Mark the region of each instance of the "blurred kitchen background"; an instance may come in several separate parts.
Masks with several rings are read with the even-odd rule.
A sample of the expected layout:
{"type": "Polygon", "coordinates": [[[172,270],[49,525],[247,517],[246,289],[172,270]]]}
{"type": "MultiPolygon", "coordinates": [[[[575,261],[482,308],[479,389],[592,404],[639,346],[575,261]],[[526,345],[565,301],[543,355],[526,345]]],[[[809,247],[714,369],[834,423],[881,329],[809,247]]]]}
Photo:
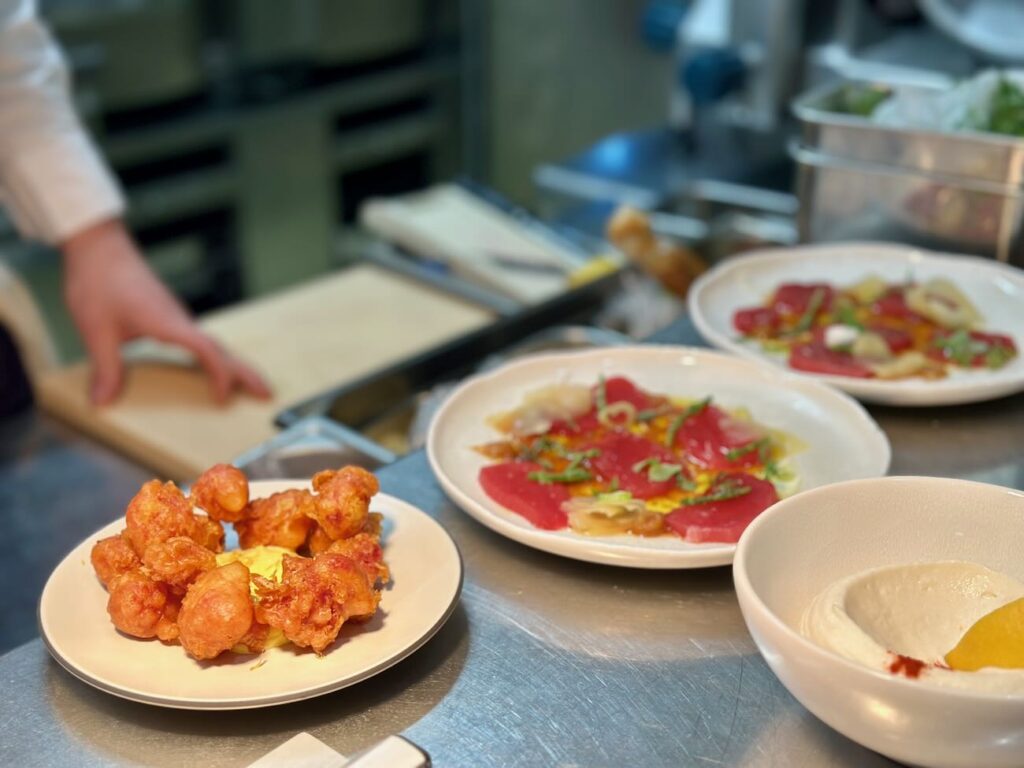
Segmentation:
{"type": "MultiPolygon", "coordinates": [[[[834,146],[815,145],[815,118],[803,119],[803,145],[791,100],[837,79],[929,85],[946,83],[1015,56],[964,22],[973,3],[897,0],[290,0],[42,0],[41,10],[65,48],[73,70],[77,104],[128,192],[131,224],[155,267],[196,312],[203,312],[281,289],[370,256],[439,281],[449,271],[464,279],[456,289],[499,312],[523,298],[493,279],[454,268],[430,248],[413,264],[408,237],[381,237],[395,217],[359,215],[366,200],[418,190],[455,179],[470,179],[481,196],[498,193],[508,214],[530,228],[537,222],[518,205],[547,221],[564,250],[590,256],[608,250],[602,241],[606,218],[620,202],[648,210],[653,231],[686,244],[708,260],[761,243],[880,235],[1008,257],[1019,244],[1019,183],[1009,212],[999,189],[989,190],[1009,223],[999,221],[1005,242],[961,242],[907,226],[844,229],[846,209],[817,212],[839,188],[862,200],[878,192],[870,174],[853,173],[834,146]]],[[[2,222],[0,251],[30,283],[65,360],[81,353],[61,300],[57,255],[18,241],[10,225],[2,222]]],[[[544,267],[511,263],[510,273],[544,267]]]]}
{"type": "MultiPolygon", "coordinates": [[[[464,174],[486,182],[511,198],[528,203],[534,198],[532,168],[576,151],[609,132],[661,122],[672,69],[671,58],[646,46],[638,30],[645,3],[631,0],[515,0],[291,0],[41,0],[40,9],[64,47],[73,70],[78,107],[120,178],[130,200],[130,222],[156,269],[197,312],[291,285],[342,265],[360,253],[360,237],[354,225],[360,204],[369,197],[404,192],[464,174]]],[[[58,255],[20,242],[5,219],[0,252],[15,264],[39,298],[63,356],[78,354],[79,344],[60,300],[58,255]]]]}

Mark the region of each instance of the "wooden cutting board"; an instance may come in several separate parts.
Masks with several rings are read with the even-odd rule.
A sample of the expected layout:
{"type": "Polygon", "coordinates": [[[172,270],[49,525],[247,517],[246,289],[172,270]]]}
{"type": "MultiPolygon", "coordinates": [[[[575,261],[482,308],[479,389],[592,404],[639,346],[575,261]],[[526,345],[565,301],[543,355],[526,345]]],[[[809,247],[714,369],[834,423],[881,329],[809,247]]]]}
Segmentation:
{"type": "Polygon", "coordinates": [[[200,322],[207,331],[238,356],[256,365],[266,375],[275,393],[269,402],[238,396],[221,408],[211,402],[204,376],[178,353],[150,345],[134,348],[123,395],[114,405],[99,409],[88,401],[88,365],[85,361],[37,375],[35,392],[42,408],[152,468],[159,476],[186,482],[215,462],[227,461],[275,434],[273,416],[289,405],[479,327],[494,319],[488,310],[466,303],[374,266],[360,265],[276,294],[205,316],[200,322]]]}

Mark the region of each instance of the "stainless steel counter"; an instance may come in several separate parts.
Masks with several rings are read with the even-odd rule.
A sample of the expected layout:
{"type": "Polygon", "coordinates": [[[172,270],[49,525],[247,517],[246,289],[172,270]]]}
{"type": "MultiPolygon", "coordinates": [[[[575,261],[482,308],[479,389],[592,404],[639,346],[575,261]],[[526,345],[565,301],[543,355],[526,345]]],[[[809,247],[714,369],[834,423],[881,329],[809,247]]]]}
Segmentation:
{"type": "MultiPolygon", "coordinates": [[[[892,763],[855,745],[817,721],[788,695],[761,660],[741,620],[728,569],[659,573],[601,567],[560,559],[510,542],[480,526],[449,503],[434,482],[423,454],[418,452],[380,471],[383,490],[415,503],[443,522],[460,547],[467,570],[462,604],[444,629],[412,658],[363,684],[311,701],[263,711],[228,713],[174,712],[121,701],[79,683],[51,661],[37,639],[0,658],[0,765],[86,766],[115,764],[232,766],[246,764],[303,729],[346,754],[399,730],[428,750],[438,766],[583,765],[880,766],[892,763]]],[[[944,410],[873,409],[894,444],[893,472],[962,476],[1024,488],[1024,395],[997,402],[944,410]]],[[[655,337],[655,341],[693,343],[697,339],[685,318],[655,337]]],[[[5,584],[17,583],[18,575],[4,562],[0,570],[5,584]]],[[[94,528],[119,513],[116,508],[87,522],[94,528]]],[[[48,495],[40,491],[32,498],[45,510],[48,495]]],[[[44,540],[45,527],[22,535],[44,540]]],[[[56,479],[49,491],[54,499],[62,492],[56,479]]],[[[71,500],[64,516],[81,514],[71,500]]]]}
{"type": "Polygon", "coordinates": [[[34,412],[30,411],[0,419],[0,523],[4,529],[0,539],[0,583],[10,586],[0,589],[0,653],[37,636],[36,606],[47,576],[62,558],[85,537],[112,518],[151,473],[68,428],[34,412]]]}

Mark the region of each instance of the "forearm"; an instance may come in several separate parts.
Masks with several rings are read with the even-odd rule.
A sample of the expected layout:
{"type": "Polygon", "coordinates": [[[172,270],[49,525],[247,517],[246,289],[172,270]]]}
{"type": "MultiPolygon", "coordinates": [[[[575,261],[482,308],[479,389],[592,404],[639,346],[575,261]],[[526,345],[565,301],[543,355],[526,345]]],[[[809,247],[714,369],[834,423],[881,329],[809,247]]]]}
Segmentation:
{"type": "Polygon", "coordinates": [[[35,15],[34,3],[21,0],[0,0],[0,192],[18,229],[24,236],[55,244],[90,226],[122,214],[125,205],[119,188],[82,127],[70,100],[67,72],[59,48],[35,15]]]}
{"type": "Polygon", "coordinates": [[[67,290],[71,290],[85,282],[75,279],[78,274],[90,274],[100,279],[122,269],[129,263],[133,267],[149,270],[137,249],[123,221],[118,218],[109,218],[78,230],[58,244],[63,260],[67,290]]]}

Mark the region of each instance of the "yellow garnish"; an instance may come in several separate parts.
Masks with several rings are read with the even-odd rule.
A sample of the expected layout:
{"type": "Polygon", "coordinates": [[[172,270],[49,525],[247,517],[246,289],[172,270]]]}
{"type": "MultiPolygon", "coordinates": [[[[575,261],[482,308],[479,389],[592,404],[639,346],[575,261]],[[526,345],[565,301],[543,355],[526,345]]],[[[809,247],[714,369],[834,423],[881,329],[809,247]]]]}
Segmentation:
{"type": "Polygon", "coordinates": [[[1024,597],[991,612],[979,619],[964,635],[956,646],[944,658],[951,669],[962,671],[976,671],[985,667],[1016,669],[1024,668],[1024,597]]]}
{"type": "MultiPolygon", "coordinates": [[[[233,550],[221,553],[216,556],[217,565],[221,566],[234,562],[241,562],[249,568],[250,572],[279,582],[282,577],[284,556],[296,556],[295,552],[286,548],[266,545],[242,550],[233,550]]],[[[282,630],[272,627],[268,633],[264,648],[280,647],[288,642],[282,630]]],[[[231,649],[234,653],[247,654],[254,652],[243,644],[238,644],[231,649]]],[[[254,583],[250,582],[250,592],[255,600],[256,595],[254,583]]],[[[254,669],[263,664],[257,664],[254,669]]]]}
{"type": "Polygon", "coordinates": [[[234,562],[241,562],[253,573],[279,582],[282,578],[283,560],[284,556],[297,556],[294,551],[282,547],[265,545],[247,549],[233,550],[221,553],[216,556],[217,565],[221,566],[234,562]]]}
{"type": "Polygon", "coordinates": [[[612,254],[599,254],[586,262],[569,275],[569,284],[574,287],[585,284],[622,269],[622,259],[612,254]]]}
{"type": "MultiPolygon", "coordinates": [[[[268,632],[263,649],[264,650],[285,645],[288,641],[282,629],[271,627],[268,632]]],[[[238,654],[250,654],[258,652],[248,648],[245,644],[239,643],[232,647],[231,652],[238,654]]],[[[251,669],[257,668],[263,664],[261,662],[251,669]]]]}

